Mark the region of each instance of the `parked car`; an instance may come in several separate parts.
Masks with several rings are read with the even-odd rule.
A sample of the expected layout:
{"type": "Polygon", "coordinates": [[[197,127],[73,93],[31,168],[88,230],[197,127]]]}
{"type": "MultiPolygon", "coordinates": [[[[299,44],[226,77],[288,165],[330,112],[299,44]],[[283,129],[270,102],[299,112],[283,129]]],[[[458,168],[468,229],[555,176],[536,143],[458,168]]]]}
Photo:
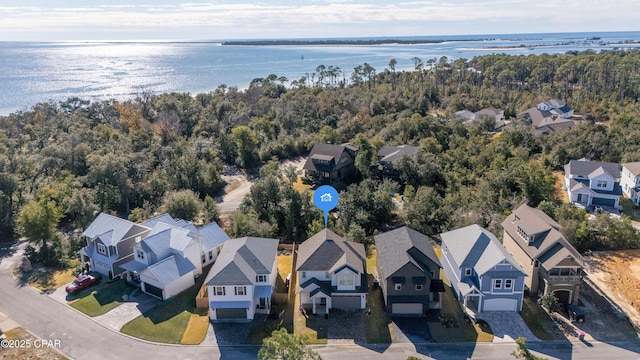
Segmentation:
{"type": "Polygon", "coordinates": [[[75,294],[79,291],[89,287],[90,286],[99,283],[101,279],[101,275],[97,274],[87,274],[85,275],[81,275],[65,288],[66,292],[70,294],[75,294]]]}
{"type": "Polygon", "coordinates": [[[563,304],[563,309],[565,313],[570,321],[575,322],[581,323],[585,322],[585,315],[584,311],[579,307],[574,305],[563,304]]]}

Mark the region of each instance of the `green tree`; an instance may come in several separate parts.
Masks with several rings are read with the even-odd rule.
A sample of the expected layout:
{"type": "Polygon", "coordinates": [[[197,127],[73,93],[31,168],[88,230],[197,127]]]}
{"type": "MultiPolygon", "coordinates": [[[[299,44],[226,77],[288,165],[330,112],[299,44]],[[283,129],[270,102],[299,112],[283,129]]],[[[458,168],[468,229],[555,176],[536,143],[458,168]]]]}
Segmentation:
{"type": "Polygon", "coordinates": [[[203,206],[202,202],[194,192],[190,190],[182,190],[169,192],[164,196],[162,207],[161,206],[162,211],[169,213],[172,217],[185,220],[192,221],[196,220],[202,210],[203,206]]]}
{"type": "Polygon", "coordinates": [[[544,308],[548,310],[546,311],[552,312],[556,310],[558,306],[558,299],[552,294],[547,294],[542,296],[538,299],[538,303],[544,308]]]}
{"type": "Polygon", "coordinates": [[[547,360],[547,358],[537,356],[531,353],[526,346],[526,338],[520,336],[516,341],[517,348],[510,354],[517,359],[526,360],[547,360]]]}
{"type": "Polygon", "coordinates": [[[281,329],[273,331],[270,337],[264,339],[263,344],[258,354],[258,358],[262,360],[317,360],[321,359],[318,353],[311,349],[306,348],[307,338],[303,335],[295,335],[288,333],[285,328],[281,328],[281,329]]]}
{"type": "Polygon", "coordinates": [[[257,138],[248,126],[238,126],[232,130],[232,136],[236,142],[238,151],[238,156],[236,162],[237,165],[242,168],[248,168],[255,165],[258,159],[257,148],[257,138]]]}
{"type": "Polygon", "coordinates": [[[45,264],[46,265],[56,264],[56,259],[50,256],[49,245],[48,241],[53,241],[59,220],[62,218],[62,212],[54,202],[43,197],[38,201],[31,201],[23,206],[17,218],[16,223],[18,226],[18,232],[32,243],[37,245],[41,245],[39,253],[45,264]]]}

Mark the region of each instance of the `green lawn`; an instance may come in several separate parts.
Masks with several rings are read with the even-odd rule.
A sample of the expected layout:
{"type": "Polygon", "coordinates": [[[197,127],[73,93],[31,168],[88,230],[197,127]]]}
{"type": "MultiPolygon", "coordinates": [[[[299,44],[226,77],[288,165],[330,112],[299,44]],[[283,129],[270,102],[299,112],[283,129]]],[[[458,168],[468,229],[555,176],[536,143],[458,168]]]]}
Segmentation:
{"type": "Polygon", "coordinates": [[[124,295],[129,295],[133,288],[124,280],[118,280],[110,284],[104,283],[94,290],[89,293],[80,293],[79,298],[70,302],[69,305],[91,317],[102,315],[122,304],[126,300],[122,299],[124,295]]]}
{"type": "Polygon", "coordinates": [[[541,340],[561,340],[566,339],[546,312],[528,296],[524,298],[521,316],[533,334],[541,340]]]}
{"type": "Polygon", "coordinates": [[[392,343],[392,329],[391,322],[384,309],[384,300],[380,287],[373,288],[373,283],[374,273],[377,273],[376,268],[377,263],[376,250],[374,246],[370,246],[368,250],[368,255],[366,260],[367,270],[369,273],[369,284],[370,290],[367,296],[366,308],[367,314],[365,318],[365,326],[367,342],[372,344],[383,343],[392,343]]]}
{"type": "MultiPolygon", "coordinates": [[[[198,313],[195,303],[196,296],[203,283],[209,268],[205,268],[202,275],[196,281],[196,285],[184,292],[178,295],[172,300],[164,302],[159,302],[155,307],[126,324],[122,327],[121,332],[142,339],[155,342],[177,344],[181,343],[185,332],[190,321],[191,316],[198,313]]],[[[198,334],[189,334],[189,338],[197,338],[198,334]]],[[[199,327],[202,331],[206,332],[207,327],[199,327]]]]}

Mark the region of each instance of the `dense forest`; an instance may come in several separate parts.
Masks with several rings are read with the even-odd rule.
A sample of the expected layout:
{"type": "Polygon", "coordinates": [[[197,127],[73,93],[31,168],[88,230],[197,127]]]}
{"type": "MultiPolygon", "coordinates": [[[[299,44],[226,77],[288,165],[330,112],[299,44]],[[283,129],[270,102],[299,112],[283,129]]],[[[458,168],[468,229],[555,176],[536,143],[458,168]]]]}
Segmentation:
{"type": "Polygon", "coordinates": [[[42,246],[41,257],[53,263],[76,254],[79,233],[101,210],[139,222],[162,210],[196,222],[219,220],[215,199],[225,186],[220,175],[235,167],[250,170],[262,165],[259,177],[239,210],[228,217],[227,230],[231,236],[249,235],[276,236],[287,242],[301,241],[322,226],[321,216],[311,203],[309,194],[293,190],[296,174],[290,169],[280,169],[276,161],[307,154],[315,142],[352,143],[360,148],[355,164],[360,174],[352,184],[335,184],[341,191],[338,217],[332,217],[332,228],[354,240],[368,242],[378,230],[405,223],[430,235],[475,222],[499,234],[499,222],[514,208],[525,201],[546,211],[563,225],[566,236],[581,250],[637,246],[637,235],[625,216],[620,220],[602,216],[588,222],[585,212],[557,202],[552,174],[569,160],[585,157],[595,161],[640,161],[640,51],[616,50],[598,53],[588,51],[555,55],[525,56],[491,55],[459,60],[414,58],[414,71],[396,71],[394,58],[385,69],[375,69],[366,63],[349,71],[329,64],[317,66],[309,75],[293,81],[273,74],[253,80],[246,91],[223,85],[211,92],[195,95],[184,93],[156,94],[146,92],[129,101],[90,102],[75,98],[59,103],[42,103],[0,119],[0,235],[6,239],[19,234],[42,246]],[[590,114],[591,120],[564,132],[534,138],[531,127],[515,124],[494,135],[482,124],[465,127],[453,112],[464,109],[475,111],[488,106],[502,108],[509,118],[549,97],[562,99],[578,112],[590,114]],[[396,163],[405,184],[403,209],[397,209],[389,194],[399,189],[395,184],[381,185],[370,178],[369,166],[381,145],[419,144],[421,151],[396,163]]]}

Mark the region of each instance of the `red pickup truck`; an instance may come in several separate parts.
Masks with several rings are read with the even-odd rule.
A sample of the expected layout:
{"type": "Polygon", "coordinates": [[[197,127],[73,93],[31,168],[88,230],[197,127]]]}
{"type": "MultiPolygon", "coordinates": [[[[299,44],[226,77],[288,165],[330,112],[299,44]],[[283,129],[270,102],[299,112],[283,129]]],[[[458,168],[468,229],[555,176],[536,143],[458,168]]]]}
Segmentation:
{"type": "Polygon", "coordinates": [[[74,294],[81,290],[82,290],[94,284],[98,284],[102,277],[98,274],[92,275],[94,274],[88,274],[86,275],[81,275],[70,284],[66,286],[66,292],[70,294],[74,294]]]}

